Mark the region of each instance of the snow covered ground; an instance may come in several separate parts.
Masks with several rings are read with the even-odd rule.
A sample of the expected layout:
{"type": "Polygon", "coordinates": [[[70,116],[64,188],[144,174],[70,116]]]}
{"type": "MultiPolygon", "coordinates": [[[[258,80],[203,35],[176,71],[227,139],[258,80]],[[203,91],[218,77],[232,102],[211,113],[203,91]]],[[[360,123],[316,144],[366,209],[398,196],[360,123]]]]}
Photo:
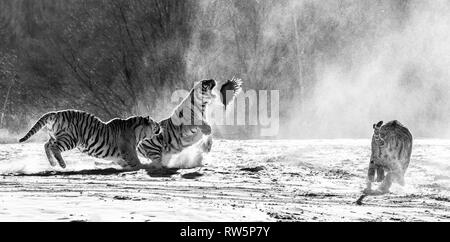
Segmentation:
{"type": "Polygon", "coordinates": [[[370,140],[248,140],[243,141],[215,140],[211,153],[205,157],[204,167],[184,170],[142,170],[134,172],[120,172],[114,169],[100,169],[94,164],[97,160],[75,151],[62,153],[68,165],[67,169],[51,168],[45,157],[43,143],[13,144],[0,144],[0,221],[293,221],[450,221],[450,140],[415,140],[411,163],[405,177],[406,187],[394,185],[390,195],[366,198],[361,206],[354,204],[363,188],[370,154],[370,140]]]}

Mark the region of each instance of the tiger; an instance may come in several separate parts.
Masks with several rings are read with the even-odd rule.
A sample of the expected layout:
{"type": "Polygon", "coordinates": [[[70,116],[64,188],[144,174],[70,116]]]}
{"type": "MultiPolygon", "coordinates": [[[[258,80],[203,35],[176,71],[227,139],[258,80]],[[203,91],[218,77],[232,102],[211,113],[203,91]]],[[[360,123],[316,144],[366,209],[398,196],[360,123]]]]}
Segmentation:
{"type": "Polygon", "coordinates": [[[413,138],[409,130],[398,121],[394,120],[383,125],[383,120],[373,125],[374,133],[372,137],[371,148],[371,154],[367,177],[367,184],[364,194],[373,195],[379,195],[388,193],[393,181],[403,186],[404,184],[404,175],[409,165],[412,151],[412,146],[413,138]],[[377,182],[381,182],[381,183],[376,191],[372,191],[371,186],[375,179],[375,171],[377,176],[377,182]]]}
{"type": "MultiPolygon", "coordinates": [[[[163,131],[158,135],[152,138],[143,140],[138,146],[138,152],[143,156],[151,160],[153,165],[157,167],[168,167],[169,162],[172,157],[191,147],[196,144],[202,152],[207,153],[211,151],[212,144],[211,127],[207,121],[205,112],[208,105],[217,97],[212,91],[217,84],[215,80],[204,80],[195,83],[189,93],[175,109],[169,117],[159,122],[163,131]]],[[[233,97],[239,92],[241,84],[240,79],[234,79],[225,85],[234,87],[233,97]]],[[[223,100],[223,104],[227,104],[226,100],[223,100]]],[[[179,165],[177,168],[181,168],[179,165]]]]}
{"type": "Polygon", "coordinates": [[[55,158],[61,168],[66,168],[66,163],[60,154],[62,152],[77,148],[82,152],[94,157],[112,160],[126,170],[133,170],[141,168],[141,163],[138,158],[136,148],[140,141],[146,138],[150,138],[160,133],[161,129],[159,124],[149,117],[135,116],[125,119],[115,118],[105,123],[95,116],[87,112],[75,110],[64,110],[60,111],[45,113],[19,142],[24,142],[44,127],[51,138],[44,145],[46,155],[49,162],[52,167],[56,166],[55,158]]]}

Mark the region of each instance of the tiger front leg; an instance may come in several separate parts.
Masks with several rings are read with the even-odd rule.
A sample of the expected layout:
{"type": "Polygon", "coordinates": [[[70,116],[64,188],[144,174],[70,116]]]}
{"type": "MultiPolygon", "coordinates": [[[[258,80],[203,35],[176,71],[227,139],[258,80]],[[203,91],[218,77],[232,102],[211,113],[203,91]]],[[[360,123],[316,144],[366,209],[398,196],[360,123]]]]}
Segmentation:
{"type": "Polygon", "coordinates": [[[45,143],[44,147],[47,158],[49,162],[52,167],[56,166],[56,164],[55,160],[54,155],[50,148],[54,141],[54,139],[52,138],[46,143],[45,143]]]}
{"type": "Polygon", "coordinates": [[[364,194],[367,194],[372,192],[372,183],[374,182],[375,178],[375,171],[376,169],[374,160],[371,160],[369,164],[368,172],[366,182],[366,187],[363,191],[364,194]]]}
{"type": "Polygon", "coordinates": [[[380,182],[381,182],[385,179],[385,175],[384,168],[381,166],[376,166],[377,180],[375,181],[380,182]]]}
{"type": "Polygon", "coordinates": [[[396,176],[395,172],[393,171],[388,171],[385,177],[380,185],[376,191],[375,190],[373,195],[381,195],[389,193],[389,190],[396,176]]]}
{"type": "Polygon", "coordinates": [[[212,140],[212,136],[210,136],[212,135],[208,136],[206,140],[202,140],[202,144],[201,145],[203,152],[209,153],[211,150],[213,141],[212,140]]]}
{"type": "Polygon", "coordinates": [[[371,160],[369,164],[368,172],[367,176],[367,180],[371,182],[374,182],[375,178],[375,172],[376,168],[375,164],[373,160],[371,160]]]}
{"type": "MultiPolygon", "coordinates": [[[[392,182],[395,176],[394,173],[390,172],[388,172],[386,176],[383,178],[382,182],[379,187],[375,190],[372,190],[371,186],[373,181],[370,181],[369,177],[367,180],[366,187],[363,191],[363,194],[368,195],[382,195],[390,192],[389,191],[389,190],[392,184],[392,182]]],[[[384,175],[384,169],[383,171],[383,177],[384,175]]]]}
{"type": "Polygon", "coordinates": [[[131,159],[121,159],[113,163],[120,166],[124,171],[135,171],[140,169],[143,167],[139,160],[131,159]]]}
{"type": "Polygon", "coordinates": [[[54,156],[59,164],[62,168],[66,168],[66,163],[62,157],[61,152],[67,151],[72,149],[76,147],[77,143],[77,140],[71,135],[67,133],[59,133],[55,138],[54,142],[48,146],[50,151],[54,156]]]}
{"type": "Polygon", "coordinates": [[[136,150],[126,145],[124,145],[120,147],[120,154],[121,158],[118,163],[122,168],[124,170],[129,170],[129,171],[142,169],[141,168],[143,167],[142,164],[137,156],[136,150]]]}

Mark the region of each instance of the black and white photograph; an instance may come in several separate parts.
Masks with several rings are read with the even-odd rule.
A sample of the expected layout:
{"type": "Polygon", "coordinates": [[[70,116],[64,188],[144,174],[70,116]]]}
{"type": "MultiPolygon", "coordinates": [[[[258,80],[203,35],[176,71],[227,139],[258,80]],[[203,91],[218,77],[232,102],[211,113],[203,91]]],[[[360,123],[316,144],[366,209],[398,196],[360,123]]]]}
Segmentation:
{"type": "Polygon", "coordinates": [[[227,227],[223,230],[202,230],[192,226],[177,230],[178,237],[252,236],[265,237],[277,235],[270,225],[285,222],[450,222],[450,0],[74,0],[0,0],[0,222],[230,222],[271,222],[257,227],[227,227]]]}

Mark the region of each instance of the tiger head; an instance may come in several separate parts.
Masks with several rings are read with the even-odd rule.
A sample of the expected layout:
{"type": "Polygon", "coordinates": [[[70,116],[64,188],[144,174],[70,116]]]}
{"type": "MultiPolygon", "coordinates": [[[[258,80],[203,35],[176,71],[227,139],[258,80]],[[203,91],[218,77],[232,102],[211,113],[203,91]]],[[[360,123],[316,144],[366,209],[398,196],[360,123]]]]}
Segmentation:
{"type": "Polygon", "coordinates": [[[373,136],[374,140],[375,138],[376,143],[380,145],[381,146],[385,144],[384,140],[381,136],[381,130],[383,123],[383,121],[379,121],[377,124],[373,124],[374,133],[373,136]]]}
{"type": "Polygon", "coordinates": [[[216,98],[212,91],[216,85],[216,81],[211,79],[209,80],[203,80],[195,83],[193,87],[189,93],[179,105],[175,109],[173,113],[170,118],[175,125],[192,125],[200,123],[204,120],[206,107],[216,98]]]}
{"type": "Polygon", "coordinates": [[[158,135],[161,133],[161,129],[160,124],[148,116],[146,117],[139,117],[135,131],[136,138],[139,142],[140,141],[147,138],[151,138],[156,135],[158,135]]]}
{"type": "Polygon", "coordinates": [[[195,83],[193,89],[192,88],[192,93],[194,96],[194,101],[199,102],[199,104],[203,105],[210,104],[215,97],[216,99],[216,97],[212,92],[212,91],[216,85],[216,81],[212,79],[208,79],[210,80],[203,80],[195,83]]]}

